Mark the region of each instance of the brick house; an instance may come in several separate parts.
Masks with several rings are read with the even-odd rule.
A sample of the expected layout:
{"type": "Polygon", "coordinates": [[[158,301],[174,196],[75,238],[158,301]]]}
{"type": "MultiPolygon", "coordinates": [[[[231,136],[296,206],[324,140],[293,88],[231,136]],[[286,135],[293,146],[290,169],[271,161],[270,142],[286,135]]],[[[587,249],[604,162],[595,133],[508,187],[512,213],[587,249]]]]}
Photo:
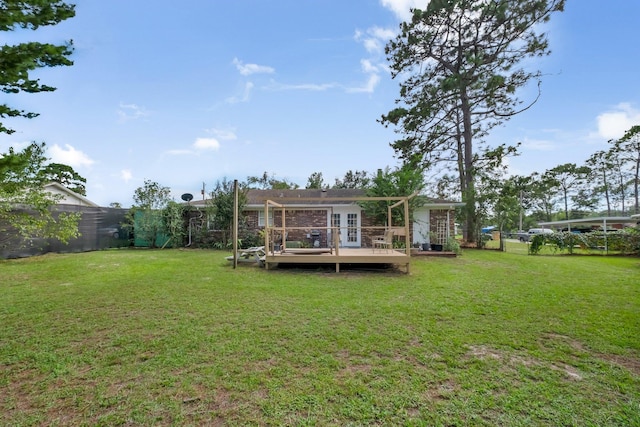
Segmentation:
{"type": "MultiPolygon", "coordinates": [[[[328,247],[333,242],[330,227],[340,228],[339,239],[341,247],[363,248],[370,247],[373,236],[381,234],[386,224],[377,224],[365,214],[357,201],[367,199],[364,190],[356,189],[325,189],[265,190],[251,189],[247,191],[247,202],[242,212],[247,228],[257,233],[265,228],[265,202],[268,200],[286,205],[285,221],[287,232],[286,241],[295,241],[318,247],[328,247]]],[[[454,236],[455,208],[464,205],[459,202],[424,198],[422,206],[413,212],[414,219],[410,225],[410,243],[444,243],[449,236],[454,236]]],[[[282,215],[280,209],[270,209],[268,214],[269,226],[282,228],[282,215]]],[[[205,201],[191,202],[192,206],[205,206],[205,201]]],[[[404,235],[403,230],[398,230],[398,235],[404,235]]]]}

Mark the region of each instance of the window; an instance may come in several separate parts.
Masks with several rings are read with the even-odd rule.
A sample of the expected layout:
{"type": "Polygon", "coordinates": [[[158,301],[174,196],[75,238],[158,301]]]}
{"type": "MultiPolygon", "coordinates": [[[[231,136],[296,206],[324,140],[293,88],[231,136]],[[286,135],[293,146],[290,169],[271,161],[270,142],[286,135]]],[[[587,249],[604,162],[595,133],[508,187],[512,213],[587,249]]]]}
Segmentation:
{"type": "Polygon", "coordinates": [[[358,214],[350,213],[347,216],[347,242],[358,242],[357,236],[358,230],[357,225],[358,227],[358,214]]]}
{"type": "Polygon", "coordinates": [[[333,215],[332,224],[333,222],[333,227],[335,227],[339,228],[340,226],[340,214],[338,214],[334,213],[333,215]]]}
{"type": "MultiPolygon", "coordinates": [[[[258,226],[260,227],[264,227],[265,223],[264,210],[260,210],[259,212],[258,210],[258,226]]],[[[274,220],[273,215],[274,214],[270,213],[269,218],[269,226],[272,227],[274,223],[273,220],[274,220]]]]}

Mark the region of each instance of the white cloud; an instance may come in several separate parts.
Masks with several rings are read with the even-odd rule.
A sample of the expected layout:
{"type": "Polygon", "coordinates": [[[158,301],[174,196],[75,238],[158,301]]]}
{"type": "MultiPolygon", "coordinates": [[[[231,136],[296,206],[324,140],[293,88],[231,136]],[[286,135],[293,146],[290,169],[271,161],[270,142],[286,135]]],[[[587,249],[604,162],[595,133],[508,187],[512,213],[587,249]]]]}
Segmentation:
{"type": "Polygon", "coordinates": [[[361,61],[361,66],[364,72],[367,73],[377,73],[379,68],[375,66],[370,60],[364,59],[362,60],[361,61]]]}
{"type": "Polygon", "coordinates": [[[313,84],[315,83],[291,84],[284,84],[273,81],[271,81],[269,85],[266,89],[276,91],[295,90],[316,91],[324,91],[340,86],[335,83],[313,84]]]}
{"type": "Polygon", "coordinates": [[[368,29],[364,32],[360,30],[356,30],[354,36],[354,40],[362,43],[368,53],[379,56],[383,54],[385,45],[396,36],[397,32],[391,29],[387,29],[375,26],[368,29]]]}
{"type": "Polygon", "coordinates": [[[64,149],[55,143],[50,149],[51,157],[54,162],[68,165],[74,167],[88,167],[95,163],[91,158],[81,151],[77,150],[69,144],[65,144],[64,149]]]}
{"type": "Polygon", "coordinates": [[[195,142],[191,145],[191,149],[175,149],[167,150],[165,153],[173,156],[198,155],[198,152],[207,151],[217,151],[220,149],[221,145],[219,140],[223,140],[228,141],[237,139],[237,137],[232,130],[228,130],[212,128],[206,130],[206,133],[215,135],[217,137],[202,137],[196,138],[195,142]]]}
{"type": "Polygon", "coordinates": [[[174,150],[170,150],[166,151],[167,154],[172,155],[186,155],[193,154],[193,152],[192,150],[180,149],[172,149],[174,150]]]}
{"type": "Polygon", "coordinates": [[[539,151],[551,151],[555,150],[556,146],[553,142],[549,140],[531,139],[525,138],[522,144],[522,148],[530,150],[539,151]]]}
{"type": "Polygon", "coordinates": [[[193,146],[197,150],[203,150],[216,151],[220,149],[220,144],[218,140],[214,138],[197,138],[193,146]]]}
{"type": "MultiPolygon", "coordinates": [[[[0,144],[0,151],[7,151],[10,149],[8,148],[13,148],[15,152],[17,152],[21,151],[26,148],[32,144],[32,142],[26,141],[21,141],[17,142],[10,142],[7,144],[0,144]]],[[[1,158],[1,153],[0,156],[1,158]]]]}
{"type": "Polygon", "coordinates": [[[246,76],[254,74],[271,74],[275,72],[275,69],[271,67],[254,64],[245,64],[237,58],[233,58],[233,63],[242,76],[246,76]]]}
{"type": "Polygon", "coordinates": [[[410,8],[416,8],[425,9],[429,3],[429,0],[380,0],[380,4],[384,7],[392,11],[399,19],[403,21],[407,21],[411,19],[411,15],[410,8]]]}
{"type": "Polygon", "coordinates": [[[150,114],[146,109],[135,104],[126,104],[120,103],[119,108],[117,112],[120,122],[124,122],[128,121],[135,120],[149,116],[150,114]]]}
{"type": "Polygon", "coordinates": [[[355,30],[354,39],[357,42],[362,43],[366,51],[370,54],[378,57],[383,55],[386,43],[394,37],[396,33],[391,30],[383,29],[379,27],[371,27],[364,32],[360,30],[355,30]]]}
{"type": "Polygon", "coordinates": [[[132,173],[130,170],[126,169],[120,171],[120,177],[123,181],[127,182],[131,180],[133,177],[132,173]]]}
{"type": "Polygon", "coordinates": [[[611,111],[600,114],[597,118],[597,124],[598,128],[597,135],[608,140],[621,138],[627,130],[629,130],[632,126],[640,124],[640,111],[635,109],[628,103],[620,103],[611,111]]]}
{"type": "Polygon", "coordinates": [[[207,130],[207,132],[213,134],[218,138],[222,140],[236,140],[237,136],[233,130],[212,128],[212,129],[207,130]]]}
{"type": "Polygon", "coordinates": [[[249,101],[252,90],[254,88],[254,84],[251,82],[247,82],[244,87],[244,89],[243,94],[239,97],[234,96],[234,97],[227,98],[226,102],[232,104],[234,104],[242,102],[247,102],[249,101]]]}
{"type": "Polygon", "coordinates": [[[348,88],[346,92],[353,93],[373,93],[381,79],[380,74],[389,70],[384,55],[384,48],[389,41],[396,35],[396,31],[379,27],[371,27],[365,31],[357,30],[354,35],[354,40],[362,44],[369,56],[370,57],[360,60],[363,73],[367,76],[366,82],[362,86],[353,88],[348,88]]]}
{"type": "Polygon", "coordinates": [[[373,93],[375,88],[380,81],[380,76],[377,74],[370,74],[368,79],[366,83],[362,87],[350,88],[347,89],[347,92],[352,93],[373,93]]]}
{"type": "Polygon", "coordinates": [[[393,38],[397,35],[397,31],[394,29],[388,29],[377,27],[373,27],[368,30],[372,36],[373,36],[380,40],[387,41],[387,40],[391,40],[393,38]]]}

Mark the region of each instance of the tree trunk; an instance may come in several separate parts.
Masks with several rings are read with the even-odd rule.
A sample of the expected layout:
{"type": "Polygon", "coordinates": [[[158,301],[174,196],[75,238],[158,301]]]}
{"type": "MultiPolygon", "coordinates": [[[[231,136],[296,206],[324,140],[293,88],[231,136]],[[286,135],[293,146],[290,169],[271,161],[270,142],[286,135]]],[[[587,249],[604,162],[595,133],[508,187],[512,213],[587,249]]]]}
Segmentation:
{"type": "Polygon", "coordinates": [[[462,193],[462,198],[465,203],[466,221],[465,233],[464,237],[467,242],[472,243],[476,242],[476,198],[474,180],[475,177],[473,157],[473,139],[471,112],[468,95],[464,86],[461,91],[461,107],[463,123],[464,159],[464,187],[462,193]]]}
{"type": "Polygon", "coordinates": [[[611,207],[610,200],[609,187],[607,179],[607,174],[606,169],[603,169],[603,179],[607,209],[607,215],[611,217],[611,207]]]}
{"type": "Polygon", "coordinates": [[[640,209],[639,200],[640,198],[638,192],[639,188],[640,168],[640,155],[639,155],[636,160],[635,165],[635,171],[634,188],[635,204],[634,213],[636,214],[640,213],[640,209]]]}

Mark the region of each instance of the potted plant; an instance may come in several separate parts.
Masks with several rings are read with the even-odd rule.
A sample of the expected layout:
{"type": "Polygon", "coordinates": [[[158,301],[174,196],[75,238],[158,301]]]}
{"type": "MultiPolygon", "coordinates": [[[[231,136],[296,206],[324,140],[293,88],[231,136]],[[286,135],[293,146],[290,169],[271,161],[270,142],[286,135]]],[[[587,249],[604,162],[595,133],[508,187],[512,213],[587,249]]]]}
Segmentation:
{"type": "Polygon", "coordinates": [[[431,245],[431,250],[436,251],[443,251],[443,244],[438,241],[437,235],[434,231],[429,232],[429,233],[431,245]],[[434,242],[438,242],[439,243],[434,243],[434,242]]]}
{"type": "Polygon", "coordinates": [[[420,247],[422,251],[427,251],[431,250],[430,240],[429,236],[431,235],[427,231],[426,235],[425,233],[421,231],[420,234],[424,242],[420,244],[420,247]]]}

